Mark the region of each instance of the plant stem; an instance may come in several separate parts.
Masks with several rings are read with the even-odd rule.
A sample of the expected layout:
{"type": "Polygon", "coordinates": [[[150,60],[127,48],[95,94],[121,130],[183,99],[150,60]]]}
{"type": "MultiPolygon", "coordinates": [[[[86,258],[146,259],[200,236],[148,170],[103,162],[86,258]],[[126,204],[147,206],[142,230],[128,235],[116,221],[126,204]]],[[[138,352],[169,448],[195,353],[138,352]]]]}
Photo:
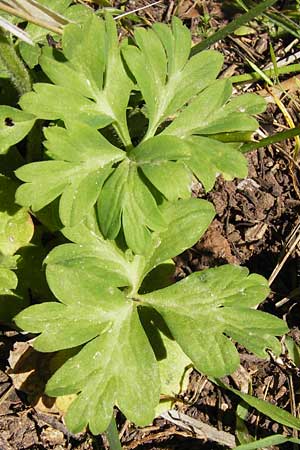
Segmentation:
{"type": "Polygon", "coordinates": [[[286,139],[289,139],[296,136],[300,135],[300,127],[295,127],[297,128],[292,128],[288,130],[280,132],[268,137],[255,142],[247,143],[242,146],[240,150],[242,153],[246,153],[268,145],[280,142],[286,139]]]}
{"type": "MultiPolygon", "coordinates": [[[[271,77],[276,76],[277,74],[281,75],[290,73],[295,72],[300,72],[300,63],[296,64],[291,64],[287,66],[279,67],[278,66],[276,71],[275,73],[275,69],[267,69],[262,71],[266,76],[271,77]]],[[[256,81],[262,79],[262,77],[259,73],[255,72],[250,72],[252,73],[233,76],[229,78],[230,81],[235,84],[242,84],[244,83],[256,81]]]]}
{"type": "Polygon", "coordinates": [[[12,43],[11,43],[2,30],[0,30],[0,61],[8,73],[11,80],[14,85],[18,91],[20,95],[25,93],[31,91],[31,82],[29,74],[25,66],[17,54],[12,43]]]}
{"type": "Polygon", "coordinates": [[[106,431],[106,435],[110,448],[110,450],[122,450],[122,447],[119,438],[118,429],[117,431],[116,421],[114,417],[113,415],[110,423],[106,431]]]}

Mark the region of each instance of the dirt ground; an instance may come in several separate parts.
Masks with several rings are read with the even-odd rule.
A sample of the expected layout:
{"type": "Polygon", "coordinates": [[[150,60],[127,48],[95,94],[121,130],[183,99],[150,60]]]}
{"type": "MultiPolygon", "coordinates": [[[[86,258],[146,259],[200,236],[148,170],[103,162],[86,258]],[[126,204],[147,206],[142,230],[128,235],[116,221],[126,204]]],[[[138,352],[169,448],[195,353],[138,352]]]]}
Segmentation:
{"type": "MultiPolygon", "coordinates": [[[[194,186],[194,196],[208,199],[215,205],[216,217],[201,241],[176,259],[178,280],[194,271],[226,263],[232,263],[242,265],[271,279],[271,294],[259,308],[286,319],[291,329],[290,335],[296,342],[300,342],[300,268],[299,249],[295,243],[300,231],[300,165],[293,156],[296,141],[292,140],[248,153],[249,172],[247,179],[228,182],[219,177],[213,190],[206,196],[200,184],[194,186]]],[[[94,437],[87,432],[75,436],[68,432],[58,411],[51,409],[51,404],[32,406],[34,396],[17,389],[24,381],[12,376],[10,367],[13,363],[13,351],[27,354],[28,370],[31,374],[30,384],[35,393],[42,390],[44,381],[32,372],[36,359],[27,345],[28,336],[3,328],[0,346],[0,450],[35,450],[39,449],[100,450],[108,448],[105,436],[94,437]]],[[[242,369],[232,377],[228,377],[227,382],[235,387],[241,388],[244,380],[251,380],[253,394],[299,416],[300,371],[284,353],[281,360],[260,360],[239,347],[242,369]]],[[[188,388],[178,399],[178,406],[181,412],[194,419],[198,419],[220,431],[234,435],[236,428],[236,408],[238,400],[233,394],[215,386],[199,373],[192,371],[188,388]]],[[[236,12],[228,2],[186,0],[177,2],[165,1],[136,13],[141,17],[141,24],[148,25],[156,21],[169,22],[175,12],[192,31],[195,43],[199,41],[214,29],[226,24],[235,17],[236,12]]],[[[224,447],[196,435],[193,429],[180,427],[160,417],[152,425],[140,430],[129,423],[117,411],[117,420],[125,449],[165,450],[188,449],[218,450],[224,447]]],[[[253,23],[254,33],[243,37],[234,36],[217,43],[214,47],[225,55],[224,75],[234,75],[250,71],[245,64],[245,56],[261,67],[270,62],[269,44],[270,40],[270,24],[258,20],[253,23]]],[[[259,137],[286,129],[288,125],[285,117],[261,82],[241,87],[248,92],[255,91],[271,100],[266,113],[258,118],[261,126],[259,137]]],[[[297,437],[296,433],[250,409],[246,421],[249,433],[257,438],[276,433],[284,433],[297,437]]],[[[285,80],[291,88],[287,95],[282,95],[281,100],[295,123],[299,123],[299,85],[291,83],[292,76],[288,75],[285,80]]],[[[297,50],[297,43],[293,45],[294,37],[289,35],[272,37],[276,56],[281,59],[294,54],[297,50]]],[[[125,5],[127,12],[152,3],[147,0],[130,0],[125,5]]],[[[124,21],[122,32],[127,33],[131,21],[124,21]]],[[[121,7],[124,1],[112,1],[114,7],[121,7]]],[[[284,444],[281,449],[291,449],[291,444],[284,444]]],[[[278,9],[285,7],[285,2],[278,2],[278,9]]]]}

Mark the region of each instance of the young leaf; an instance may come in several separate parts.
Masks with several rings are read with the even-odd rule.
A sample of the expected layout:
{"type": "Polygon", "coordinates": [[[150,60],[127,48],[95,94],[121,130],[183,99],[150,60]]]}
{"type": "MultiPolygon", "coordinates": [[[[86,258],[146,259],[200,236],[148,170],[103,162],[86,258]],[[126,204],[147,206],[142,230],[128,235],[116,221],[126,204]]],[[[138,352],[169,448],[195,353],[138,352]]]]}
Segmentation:
{"type": "Polygon", "coordinates": [[[233,344],[226,336],[232,336],[259,356],[266,356],[266,348],[272,348],[276,354],[280,353],[280,345],[274,336],[279,335],[287,331],[286,324],[277,318],[262,312],[248,309],[264,299],[268,291],[268,287],[265,279],[257,275],[248,275],[247,269],[228,265],[193,274],[181,281],[169,287],[141,296],[141,301],[149,304],[161,314],[175,339],[193,363],[197,369],[209,375],[218,374],[222,376],[233,372],[237,367],[239,363],[238,353],[233,344]]]}
{"type": "Polygon", "coordinates": [[[35,121],[35,117],[33,115],[5,105],[0,105],[0,154],[4,153],[13,145],[17,143],[23,139],[29,132],[33,126],[35,121]]]}

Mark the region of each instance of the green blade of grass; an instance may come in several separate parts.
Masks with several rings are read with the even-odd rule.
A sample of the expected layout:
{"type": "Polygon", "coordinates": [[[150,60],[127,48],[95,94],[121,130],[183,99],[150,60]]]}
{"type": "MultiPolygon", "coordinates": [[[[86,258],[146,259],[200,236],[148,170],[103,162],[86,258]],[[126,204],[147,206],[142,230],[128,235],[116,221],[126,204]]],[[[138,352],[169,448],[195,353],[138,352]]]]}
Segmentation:
{"type": "MultiPolygon", "coordinates": [[[[279,67],[277,67],[277,70],[273,69],[274,68],[261,71],[262,72],[268,77],[274,77],[280,75],[296,72],[300,72],[300,63],[296,63],[298,64],[291,64],[287,66],[279,67]]],[[[252,72],[248,74],[237,75],[230,77],[230,81],[234,84],[240,84],[257,81],[262,79],[263,77],[257,72],[252,72]]]]}
{"type": "Polygon", "coordinates": [[[278,66],[274,49],[271,42],[270,41],[269,50],[270,50],[270,54],[274,70],[275,78],[277,84],[279,81],[279,74],[280,74],[278,66]]]}
{"type": "Polygon", "coordinates": [[[294,128],[280,132],[266,138],[253,142],[244,144],[240,149],[241,153],[246,153],[257,149],[260,148],[268,146],[268,145],[278,143],[284,140],[300,135],[300,127],[296,127],[294,128]]]}
{"type": "Polygon", "coordinates": [[[118,429],[117,431],[116,421],[114,417],[112,417],[111,421],[108,428],[106,432],[106,436],[111,450],[122,450],[121,444],[119,438],[118,429]]]}
{"type": "Polygon", "coordinates": [[[248,59],[246,58],[247,63],[250,65],[250,66],[261,79],[265,80],[268,85],[273,86],[273,82],[272,81],[264,71],[259,68],[256,64],[252,62],[248,59]]]}
{"type": "Polygon", "coordinates": [[[266,13],[265,16],[266,17],[272,22],[276,25],[295,37],[299,39],[300,35],[300,27],[293,21],[287,17],[286,16],[273,13],[266,13]]]}
{"type": "Polygon", "coordinates": [[[276,0],[265,0],[253,8],[243,15],[234,20],[224,27],[219,30],[211,36],[206,39],[193,47],[191,51],[191,55],[194,55],[203,50],[209,47],[218,41],[223,39],[227,36],[233,32],[239,27],[243,25],[262,13],[265,10],[276,2],[276,0]]]}

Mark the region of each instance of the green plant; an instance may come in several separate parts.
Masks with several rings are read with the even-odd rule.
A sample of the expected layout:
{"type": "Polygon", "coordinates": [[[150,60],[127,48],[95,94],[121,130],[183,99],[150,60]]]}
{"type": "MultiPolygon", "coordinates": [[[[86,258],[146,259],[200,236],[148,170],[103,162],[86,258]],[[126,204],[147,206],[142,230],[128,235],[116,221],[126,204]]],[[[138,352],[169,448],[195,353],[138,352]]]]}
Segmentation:
{"type": "MultiPolygon", "coordinates": [[[[195,273],[176,283],[172,279],[174,268],[171,259],[196,243],[206,230],[214,215],[213,205],[204,200],[190,198],[193,180],[199,179],[207,191],[212,188],[217,174],[222,173],[226,179],[247,176],[246,162],[239,150],[241,143],[234,142],[242,131],[250,135],[258,126],[252,115],[263,111],[265,106],[262,98],[249,94],[231,99],[231,81],[217,78],[222,65],[222,56],[214,51],[205,51],[190,58],[191,35],[178,19],[173,20],[171,29],[161,23],[148,30],[136,29],[133,42],[125,41],[119,44],[115,24],[109,15],[102,21],[89,13],[81,25],[71,23],[64,28],[61,51],[44,47],[39,62],[44,74],[55,84],[43,81],[34,85],[32,91],[22,96],[19,103],[23,111],[2,106],[2,153],[21,140],[35,123],[32,134],[44,119],[45,151],[40,160],[22,165],[14,172],[23,183],[16,191],[16,202],[25,210],[30,208],[38,221],[53,231],[60,231],[59,244],[54,247],[45,259],[47,282],[56,299],[51,298],[21,311],[15,318],[16,324],[24,330],[39,334],[34,343],[36,349],[47,352],[61,351],[60,366],[47,384],[46,392],[53,396],[77,394],[66,416],[67,426],[75,433],[88,425],[95,435],[107,429],[111,421],[114,404],[118,406],[129,419],[141,426],[153,421],[166,370],[172,371],[172,357],[182,362],[174,375],[179,377],[186,366],[192,364],[199,370],[211,376],[221,376],[233,372],[239,364],[238,354],[231,337],[259,356],[265,357],[267,347],[280,354],[280,345],[276,337],[287,331],[285,322],[253,308],[269,293],[267,283],[260,275],[248,275],[247,269],[229,265],[195,273]],[[53,221],[53,211],[60,215],[53,221]]],[[[16,283],[6,277],[0,287],[13,290],[16,283]]],[[[34,133],[30,144],[40,145],[34,133]]]]}

